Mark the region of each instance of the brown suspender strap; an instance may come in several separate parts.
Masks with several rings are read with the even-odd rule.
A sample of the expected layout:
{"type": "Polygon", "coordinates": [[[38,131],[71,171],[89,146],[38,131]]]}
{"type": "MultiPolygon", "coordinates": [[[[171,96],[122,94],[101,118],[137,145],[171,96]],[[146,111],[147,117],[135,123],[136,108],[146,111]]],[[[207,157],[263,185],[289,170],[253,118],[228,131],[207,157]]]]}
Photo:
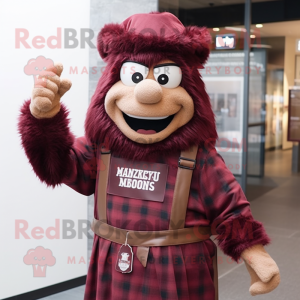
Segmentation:
{"type": "MultiPolygon", "coordinates": [[[[190,188],[193,170],[195,169],[196,163],[196,159],[198,148],[197,146],[193,146],[189,149],[181,152],[178,162],[178,167],[175,185],[172,204],[169,226],[169,230],[174,230],[184,228],[186,213],[187,206],[190,190],[190,188]]],[[[149,248],[144,246],[142,247],[138,247],[137,256],[140,261],[145,268],[147,264],[147,259],[149,250],[149,248]]]]}
{"type": "Polygon", "coordinates": [[[175,186],[174,190],[172,206],[171,211],[169,227],[170,230],[184,228],[187,206],[189,197],[191,181],[193,172],[196,166],[196,159],[198,148],[197,146],[192,146],[191,148],[185,151],[182,151],[178,162],[178,169],[177,173],[175,186]]]}
{"type": "Polygon", "coordinates": [[[103,222],[107,223],[106,209],[107,197],[107,188],[109,172],[111,154],[110,150],[103,148],[101,148],[101,154],[100,159],[98,165],[99,170],[97,197],[97,203],[98,219],[103,222]],[[100,169],[100,165],[103,165],[105,169],[101,170],[100,169]],[[101,163],[102,160],[102,164],[101,163]]]}

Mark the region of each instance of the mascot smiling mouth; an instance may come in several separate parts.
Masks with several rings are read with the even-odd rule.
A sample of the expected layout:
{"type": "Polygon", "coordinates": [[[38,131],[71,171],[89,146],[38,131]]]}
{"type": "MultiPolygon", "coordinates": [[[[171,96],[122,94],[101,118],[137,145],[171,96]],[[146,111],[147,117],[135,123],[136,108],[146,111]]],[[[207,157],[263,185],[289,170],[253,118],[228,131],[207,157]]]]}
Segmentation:
{"type": "Polygon", "coordinates": [[[138,133],[147,135],[148,134],[154,134],[162,131],[163,130],[170,124],[174,117],[174,115],[163,117],[140,117],[132,115],[126,114],[123,111],[123,116],[125,120],[129,127],[138,133]]]}

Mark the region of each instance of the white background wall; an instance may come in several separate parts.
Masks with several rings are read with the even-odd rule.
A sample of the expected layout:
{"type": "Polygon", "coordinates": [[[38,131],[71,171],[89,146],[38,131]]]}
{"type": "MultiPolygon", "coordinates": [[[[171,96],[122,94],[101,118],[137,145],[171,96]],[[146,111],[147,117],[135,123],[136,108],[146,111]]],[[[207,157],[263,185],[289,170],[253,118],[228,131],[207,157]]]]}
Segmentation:
{"type": "Polygon", "coordinates": [[[20,107],[25,99],[30,97],[33,84],[33,78],[24,74],[23,69],[29,59],[42,55],[55,61],[61,61],[64,65],[65,70],[62,75],[72,80],[73,85],[70,91],[63,97],[63,101],[70,110],[71,126],[72,131],[79,136],[84,134],[83,126],[88,102],[88,74],[69,75],[70,66],[78,66],[79,70],[88,65],[88,48],[82,49],[50,49],[46,46],[42,49],[25,49],[22,45],[20,49],[15,49],[15,28],[25,28],[30,32],[29,45],[34,36],[40,35],[46,38],[56,34],[57,27],[66,28],[74,28],[79,32],[80,28],[89,28],[90,1],[84,0],[45,1],[27,0],[0,0],[0,84],[1,98],[0,121],[0,235],[0,299],[23,293],[74,278],[86,275],[87,264],[86,252],[87,244],[86,238],[62,239],[33,239],[30,232],[33,227],[39,226],[45,229],[55,225],[55,219],[59,219],[61,227],[63,219],[70,219],[74,221],[77,228],[78,220],[87,218],[87,197],[83,196],[64,186],[54,189],[48,188],[37,179],[20,145],[20,138],[17,132],[17,121],[20,107]],[[23,258],[29,250],[38,246],[51,249],[56,260],[56,265],[47,268],[46,278],[34,278],[32,266],[24,265],[23,258]],[[15,222],[18,218],[28,221],[30,239],[15,239],[15,222]],[[68,256],[76,258],[76,264],[68,264],[68,256]],[[86,264],[78,262],[83,256],[86,264]]]}

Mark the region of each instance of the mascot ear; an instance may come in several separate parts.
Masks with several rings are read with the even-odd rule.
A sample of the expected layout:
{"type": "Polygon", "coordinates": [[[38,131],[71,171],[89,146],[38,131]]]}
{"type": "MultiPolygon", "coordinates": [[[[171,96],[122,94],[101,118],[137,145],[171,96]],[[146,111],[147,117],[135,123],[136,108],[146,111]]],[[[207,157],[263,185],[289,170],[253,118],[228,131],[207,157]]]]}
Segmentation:
{"type": "Polygon", "coordinates": [[[198,64],[199,62],[201,66],[205,63],[208,58],[210,52],[211,40],[211,36],[207,28],[203,27],[190,26],[185,28],[185,34],[187,39],[190,44],[190,47],[194,49],[194,52],[198,59],[198,64]]]}
{"type": "Polygon", "coordinates": [[[114,44],[117,42],[124,33],[124,28],[122,25],[116,24],[106,24],[99,33],[97,39],[97,48],[100,55],[102,59],[104,59],[109,55],[110,51],[110,50],[114,48],[114,44]]]}

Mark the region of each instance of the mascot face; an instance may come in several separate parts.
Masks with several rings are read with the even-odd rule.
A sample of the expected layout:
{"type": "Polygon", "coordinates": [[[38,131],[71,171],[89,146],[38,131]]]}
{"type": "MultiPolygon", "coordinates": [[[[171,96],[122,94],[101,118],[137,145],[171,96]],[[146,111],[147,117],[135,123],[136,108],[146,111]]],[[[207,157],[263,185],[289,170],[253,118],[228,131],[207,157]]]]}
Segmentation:
{"type": "Polygon", "coordinates": [[[88,110],[85,125],[86,136],[96,145],[103,144],[121,157],[141,160],[153,156],[166,155],[188,149],[192,145],[215,141],[217,136],[214,118],[209,99],[199,72],[208,57],[211,38],[207,29],[193,26],[186,27],[173,15],[169,13],[135,14],[119,24],[106,24],[97,37],[97,48],[101,57],[107,64],[104,73],[100,79],[88,110]]]}
{"type": "Polygon", "coordinates": [[[190,121],[194,113],[194,104],[193,100],[186,90],[180,85],[182,78],[182,71],[179,65],[169,60],[164,60],[152,66],[147,66],[136,61],[126,61],[122,66],[120,72],[120,80],[111,87],[105,98],[105,108],[107,113],[124,135],[133,141],[144,144],[149,144],[158,142],[163,140],[182,126],[190,121]]]}

